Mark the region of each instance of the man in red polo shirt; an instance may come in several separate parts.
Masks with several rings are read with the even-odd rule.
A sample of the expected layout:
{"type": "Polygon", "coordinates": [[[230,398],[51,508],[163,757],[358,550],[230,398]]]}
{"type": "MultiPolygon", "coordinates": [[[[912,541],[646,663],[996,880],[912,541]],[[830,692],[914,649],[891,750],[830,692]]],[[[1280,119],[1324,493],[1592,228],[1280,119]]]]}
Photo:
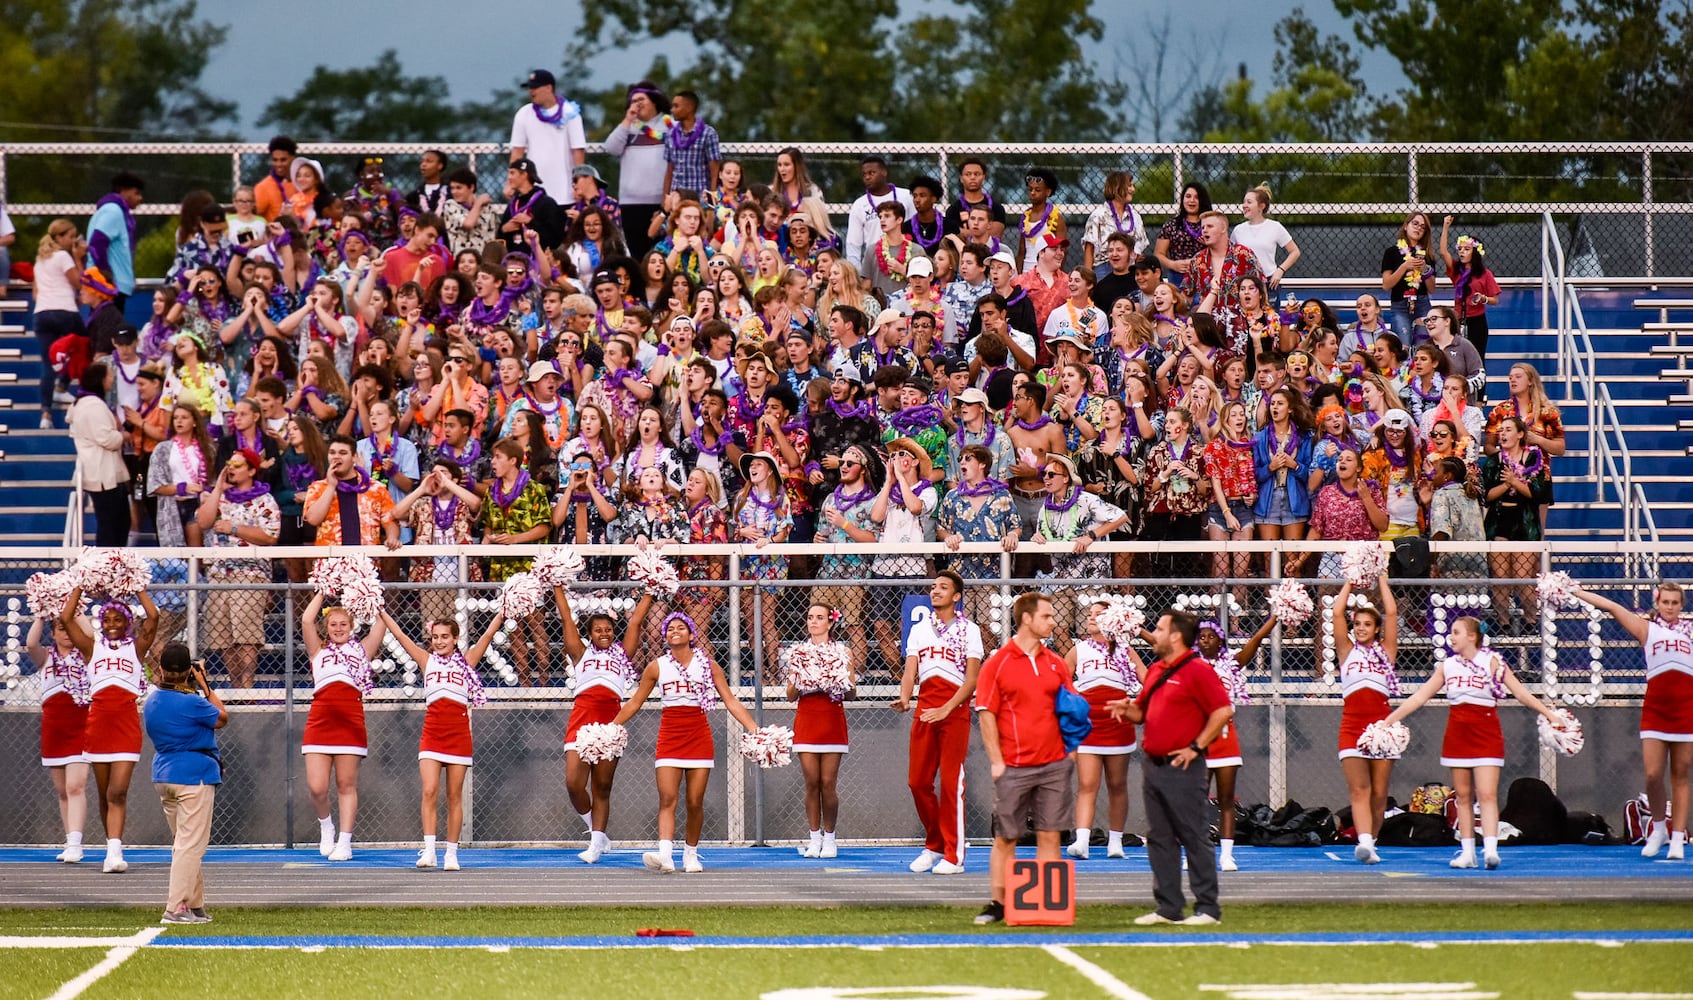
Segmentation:
{"type": "Polygon", "coordinates": [[[1214,669],[1193,651],[1198,629],[1198,617],[1186,611],[1172,610],[1161,616],[1153,633],[1153,651],[1161,658],[1148,668],[1140,695],[1107,703],[1114,717],[1141,725],[1141,748],[1144,756],[1143,795],[1148,822],[1147,851],[1154,878],[1155,910],[1134,920],[1137,925],[1169,924],[1212,925],[1220,923],[1216,858],[1209,837],[1205,748],[1215,741],[1233,715],[1232,704],[1214,669]],[[1195,897],[1194,915],[1184,919],[1185,900],[1181,887],[1182,851],[1186,850],[1190,886],[1195,897]]]}
{"type": "Polygon", "coordinates": [[[1052,603],[1045,595],[1030,593],[1019,596],[1011,611],[1018,628],[1012,639],[981,667],[976,694],[978,718],[994,784],[994,840],[990,864],[991,900],[975,919],[976,925],[1003,921],[1006,868],[1014,856],[1018,840],[1032,819],[1039,860],[1059,860],[1061,832],[1073,828],[1075,796],[1072,785],[1073,769],[1058,722],[1055,697],[1060,686],[1072,689],[1070,665],[1044,645],[1057,625],[1052,603]]]}

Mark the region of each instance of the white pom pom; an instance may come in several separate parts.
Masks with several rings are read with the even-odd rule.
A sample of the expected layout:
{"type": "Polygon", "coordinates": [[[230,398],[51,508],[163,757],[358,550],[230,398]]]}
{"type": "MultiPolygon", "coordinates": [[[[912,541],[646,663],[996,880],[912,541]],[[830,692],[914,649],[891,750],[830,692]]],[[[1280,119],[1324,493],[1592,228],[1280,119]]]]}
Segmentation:
{"type": "Polygon", "coordinates": [[[123,548],[95,549],[86,547],[71,571],[76,579],[85,590],[121,599],[132,597],[147,587],[151,580],[151,572],[145,560],[134,550],[123,548]]]}
{"type": "Polygon", "coordinates": [[[1348,548],[1342,557],[1342,572],[1345,579],[1355,587],[1373,587],[1388,567],[1389,558],[1387,550],[1378,542],[1362,542],[1348,548]]]}
{"type": "Polygon", "coordinates": [[[641,584],[656,597],[663,596],[674,596],[679,588],[680,580],[674,565],[660,554],[657,549],[643,549],[630,558],[627,565],[627,571],[630,579],[641,584]]]}
{"type": "Polygon", "coordinates": [[[62,612],[70,592],[75,587],[76,576],[68,571],[53,573],[34,573],[25,582],[26,601],[33,616],[40,618],[57,618],[62,612]]]}
{"type": "Polygon", "coordinates": [[[546,587],[565,586],[579,578],[585,567],[585,561],[574,549],[562,546],[554,546],[546,550],[534,560],[532,571],[536,578],[546,587]]]}
{"type": "Polygon", "coordinates": [[[339,599],[343,607],[353,616],[356,625],[363,627],[373,624],[378,618],[385,605],[384,591],[380,580],[373,576],[352,580],[342,589],[339,599]]]}
{"type": "Polygon", "coordinates": [[[585,724],[578,729],[574,741],[574,749],[585,764],[593,765],[605,760],[616,760],[624,754],[628,745],[628,730],[622,725],[611,723],[585,724]]]}
{"type": "Polygon", "coordinates": [[[1539,717],[1538,730],[1541,743],[1552,748],[1563,756],[1574,756],[1584,747],[1584,737],[1580,723],[1570,712],[1564,709],[1553,709],[1554,714],[1560,718],[1561,724],[1555,725],[1544,716],[1539,717]]]}
{"type": "Polygon", "coordinates": [[[791,729],[777,725],[768,725],[754,732],[743,733],[740,738],[739,752],[745,757],[756,762],[762,768],[784,767],[790,763],[793,743],[793,733],[791,729]]]}
{"type": "Polygon", "coordinates": [[[1545,606],[1556,609],[1572,609],[1581,603],[1574,595],[1577,585],[1567,572],[1554,571],[1542,575],[1538,580],[1537,587],[1541,603],[1545,606]]]}
{"type": "Polygon", "coordinates": [[[508,620],[520,621],[539,611],[546,599],[546,590],[534,574],[527,572],[520,572],[507,579],[502,590],[502,610],[508,620]]]}
{"type": "Polygon", "coordinates": [[[1108,606],[1100,612],[1096,619],[1099,629],[1119,645],[1125,645],[1139,638],[1145,623],[1145,615],[1141,608],[1131,601],[1121,598],[1107,598],[1108,606]]]}
{"type": "Polygon", "coordinates": [[[788,680],[803,692],[822,692],[837,701],[843,701],[854,688],[849,660],[840,645],[833,643],[820,644],[803,642],[790,650],[787,657],[788,680]]]}
{"type": "Polygon", "coordinates": [[[1381,759],[1397,758],[1405,752],[1409,744],[1410,734],[1408,729],[1404,724],[1396,722],[1389,724],[1384,720],[1378,720],[1365,727],[1357,742],[1357,749],[1368,757],[1381,759]]]}
{"type": "Polygon", "coordinates": [[[1270,594],[1270,613],[1285,628],[1294,628],[1308,620],[1315,611],[1314,603],[1307,590],[1294,579],[1285,579],[1270,594]]]}

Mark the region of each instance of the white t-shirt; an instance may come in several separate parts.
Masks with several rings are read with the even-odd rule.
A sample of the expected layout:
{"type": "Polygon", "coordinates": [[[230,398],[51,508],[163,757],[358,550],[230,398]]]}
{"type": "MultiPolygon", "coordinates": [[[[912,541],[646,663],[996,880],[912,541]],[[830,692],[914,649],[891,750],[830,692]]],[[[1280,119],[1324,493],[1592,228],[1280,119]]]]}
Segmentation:
{"type": "Polygon", "coordinates": [[[1267,276],[1277,267],[1277,249],[1292,243],[1292,237],[1280,223],[1272,219],[1267,219],[1255,224],[1243,222],[1236,225],[1231,234],[1232,241],[1246,246],[1253,251],[1258,261],[1260,272],[1267,276]]]}
{"type": "Polygon", "coordinates": [[[57,250],[44,262],[39,262],[35,268],[36,312],[69,311],[74,312],[78,310],[77,296],[65,274],[76,266],[68,251],[57,250]]]}
{"type": "Polygon", "coordinates": [[[933,615],[925,615],[911,625],[904,653],[918,658],[917,682],[923,686],[933,679],[939,679],[955,689],[965,683],[968,659],[983,660],[984,652],[979,629],[961,615],[956,614],[946,627],[947,636],[943,637],[937,632],[933,615]],[[957,634],[962,636],[963,661],[957,657],[957,634]]]}
{"type": "Polygon", "coordinates": [[[907,221],[917,213],[909,191],[890,184],[889,192],[881,196],[872,196],[867,192],[854,200],[848,211],[848,227],[843,251],[846,260],[855,262],[862,261],[867,246],[880,237],[878,209],[881,204],[896,201],[904,207],[907,221]]]}
{"type": "Polygon", "coordinates": [[[241,235],[245,233],[252,233],[254,246],[264,242],[267,224],[263,217],[255,215],[252,220],[244,221],[232,214],[227,217],[230,240],[239,244],[241,235]]]}
{"type": "Polygon", "coordinates": [[[1091,350],[1096,341],[1105,330],[1106,318],[1104,311],[1090,304],[1078,309],[1067,301],[1049,313],[1043,332],[1044,340],[1048,342],[1057,337],[1069,334],[1073,335],[1091,350]]]}
{"type": "Polygon", "coordinates": [[[556,125],[543,122],[537,117],[532,103],[525,103],[514,116],[510,145],[514,148],[522,148],[526,157],[533,161],[540,176],[541,185],[555,201],[565,204],[571,202],[572,174],[575,166],[574,151],[586,149],[585,131],[579,109],[574,103],[562,101],[564,120],[556,125]]]}

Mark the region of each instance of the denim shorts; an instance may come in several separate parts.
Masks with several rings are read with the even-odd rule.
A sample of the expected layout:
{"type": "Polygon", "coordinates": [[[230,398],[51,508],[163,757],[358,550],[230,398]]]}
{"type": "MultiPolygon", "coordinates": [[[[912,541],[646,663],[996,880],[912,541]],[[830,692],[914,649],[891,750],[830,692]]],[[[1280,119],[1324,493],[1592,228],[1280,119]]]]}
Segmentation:
{"type": "MultiPolygon", "coordinates": [[[[1229,509],[1235,517],[1241,529],[1248,530],[1252,528],[1254,521],[1253,502],[1241,499],[1229,500],[1229,509]]],[[[1225,531],[1229,530],[1221,507],[1213,501],[1207,512],[1207,524],[1225,531]]]]}
{"type": "Polygon", "coordinates": [[[1268,515],[1258,519],[1258,523],[1280,526],[1304,523],[1306,518],[1295,516],[1291,511],[1287,490],[1285,486],[1277,486],[1272,488],[1268,515]]]}

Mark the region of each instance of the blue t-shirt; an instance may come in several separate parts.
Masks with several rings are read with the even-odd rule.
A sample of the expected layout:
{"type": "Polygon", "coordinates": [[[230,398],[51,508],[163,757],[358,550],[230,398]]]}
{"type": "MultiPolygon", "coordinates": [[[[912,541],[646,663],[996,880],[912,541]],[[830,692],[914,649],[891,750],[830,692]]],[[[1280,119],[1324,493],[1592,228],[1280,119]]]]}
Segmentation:
{"type": "Polygon", "coordinates": [[[153,782],[185,785],[221,783],[221,766],[215,756],[217,749],[215,731],[219,710],[201,695],[154,688],[144,701],[143,718],[146,731],[156,750],[151,771],[153,782]]]}

